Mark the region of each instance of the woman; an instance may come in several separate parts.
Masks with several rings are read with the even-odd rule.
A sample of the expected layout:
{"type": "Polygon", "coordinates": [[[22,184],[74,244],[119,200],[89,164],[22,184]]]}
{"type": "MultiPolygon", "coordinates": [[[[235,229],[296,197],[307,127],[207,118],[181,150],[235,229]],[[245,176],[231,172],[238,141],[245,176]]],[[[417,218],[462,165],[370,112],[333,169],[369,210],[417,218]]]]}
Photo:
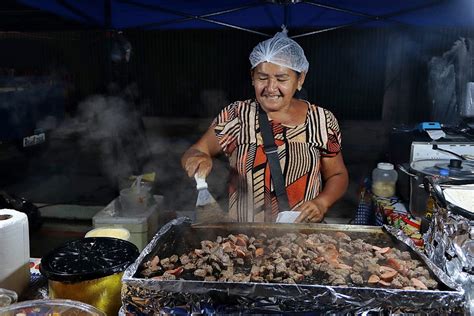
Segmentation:
{"type": "Polygon", "coordinates": [[[200,140],[184,153],[182,160],[182,166],[190,177],[196,174],[205,178],[212,170],[212,157],[222,152],[228,156],[230,165],[229,202],[229,215],[232,219],[243,222],[264,221],[265,211],[270,212],[272,220],[276,220],[279,210],[271,179],[267,157],[264,151],[258,115],[259,111],[265,111],[271,126],[283,174],[289,205],[292,210],[301,212],[295,222],[321,222],[329,208],[345,193],[348,183],[348,174],[344,164],[341,149],[341,137],[337,120],[331,112],[308,102],[294,98],[295,92],[302,88],[309,65],[302,49],[296,42],[286,36],[286,32],[279,32],[272,38],[258,44],[253,50],[250,56],[251,67],[251,77],[256,99],[234,102],[223,109],[200,140]]]}

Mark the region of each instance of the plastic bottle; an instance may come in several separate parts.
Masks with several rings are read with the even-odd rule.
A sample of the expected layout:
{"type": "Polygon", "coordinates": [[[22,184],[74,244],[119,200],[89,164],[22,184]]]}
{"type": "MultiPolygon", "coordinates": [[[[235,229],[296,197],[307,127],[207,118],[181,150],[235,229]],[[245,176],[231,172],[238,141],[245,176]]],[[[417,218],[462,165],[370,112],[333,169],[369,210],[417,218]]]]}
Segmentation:
{"type": "MultiPolygon", "coordinates": [[[[425,233],[428,229],[430,225],[431,220],[435,211],[436,211],[437,206],[436,205],[436,201],[430,191],[426,204],[426,208],[424,216],[423,215],[421,219],[422,223],[421,228],[421,233],[425,233]]],[[[441,168],[439,171],[439,176],[436,177],[438,183],[442,183],[448,181],[449,181],[449,170],[447,169],[441,168]]]]}
{"type": "MultiPolygon", "coordinates": [[[[431,218],[434,212],[436,206],[436,202],[434,197],[433,197],[431,193],[430,193],[428,198],[427,201],[426,208],[426,212],[425,216],[428,218],[431,218]]],[[[439,184],[449,181],[449,170],[442,167],[439,171],[439,175],[435,177],[435,182],[439,184]]]]}
{"type": "Polygon", "coordinates": [[[377,167],[372,172],[372,193],[380,197],[386,197],[386,198],[394,196],[395,194],[396,183],[398,176],[397,172],[394,170],[394,166],[390,163],[381,162],[377,164],[377,167]]]}

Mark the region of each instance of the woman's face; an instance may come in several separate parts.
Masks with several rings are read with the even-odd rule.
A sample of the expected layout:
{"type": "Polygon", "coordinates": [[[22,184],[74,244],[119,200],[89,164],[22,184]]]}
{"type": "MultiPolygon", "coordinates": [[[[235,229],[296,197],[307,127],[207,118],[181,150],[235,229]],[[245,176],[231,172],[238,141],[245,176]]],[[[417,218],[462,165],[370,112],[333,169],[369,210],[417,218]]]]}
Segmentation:
{"type": "Polygon", "coordinates": [[[299,76],[294,70],[268,62],[264,62],[257,65],[252,71],[252,83],[254,87],[257,101],[265,110],[270,112],[277,111],[287,108],[290,104],[292,98],[298,87],[301,87],[304,81],[305,73],[301,73],[299,76]]]}

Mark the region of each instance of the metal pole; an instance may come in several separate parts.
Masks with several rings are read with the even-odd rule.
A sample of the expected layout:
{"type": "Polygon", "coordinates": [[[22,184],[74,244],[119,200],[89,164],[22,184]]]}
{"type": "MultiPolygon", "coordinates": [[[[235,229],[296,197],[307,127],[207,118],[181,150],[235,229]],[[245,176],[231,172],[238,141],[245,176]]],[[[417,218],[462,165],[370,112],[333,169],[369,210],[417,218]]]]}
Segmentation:
{"type": "Polygon", "coordinates": [[[111,58],[112,42],[112,7],[111,0],[104,0],[104,25],[103,23],[104,32],[103,36],[105,36],[105,62],[104,60],[105,66],[105,80],[106,88],[109,83],[113,80],[112,71],[112,62],[111,58]]]}

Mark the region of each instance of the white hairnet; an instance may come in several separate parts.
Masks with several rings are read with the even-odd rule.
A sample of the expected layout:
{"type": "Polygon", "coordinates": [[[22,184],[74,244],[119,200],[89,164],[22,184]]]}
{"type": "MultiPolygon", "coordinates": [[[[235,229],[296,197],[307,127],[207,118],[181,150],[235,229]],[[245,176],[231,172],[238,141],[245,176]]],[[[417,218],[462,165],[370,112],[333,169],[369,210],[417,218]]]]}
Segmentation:
{"type": "Polygon", "coordinates": [[[255,46],[249,57],[252,68],[256,67],[259,63],[265,62],[269,62],[292,69],[298,72],[308,72],[309,64],[306,58],[303,50],[300,45],[293,40],[287,37],[285,30],[281,32],[276,33],[274,37],[261,42],[255,46]]]}

